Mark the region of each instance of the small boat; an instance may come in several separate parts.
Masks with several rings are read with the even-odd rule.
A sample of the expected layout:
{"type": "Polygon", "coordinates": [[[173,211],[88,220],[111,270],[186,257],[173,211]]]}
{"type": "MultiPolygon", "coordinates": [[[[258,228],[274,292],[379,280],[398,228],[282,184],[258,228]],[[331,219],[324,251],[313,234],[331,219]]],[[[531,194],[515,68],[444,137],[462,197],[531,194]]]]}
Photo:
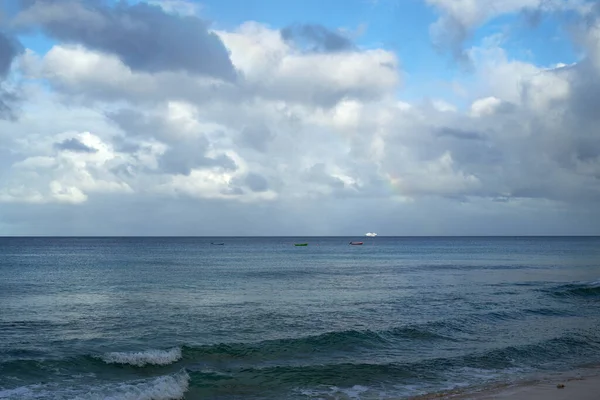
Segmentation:
{"type": "Polygon", "coordinates": [[[211,245],[224,245],[224,242],[214,243],[216,242],[211,242],[211,245]]]}
{"type": "Polygon", "coordinates": [[[351,245],[363,245],[363,242],[358,242],[352,241],[348,243],[351,245]]]}
{"type": "Polygon", "coordinates": [[[294,246],[308,246],[308,243],[295,243],[294,246]]]}

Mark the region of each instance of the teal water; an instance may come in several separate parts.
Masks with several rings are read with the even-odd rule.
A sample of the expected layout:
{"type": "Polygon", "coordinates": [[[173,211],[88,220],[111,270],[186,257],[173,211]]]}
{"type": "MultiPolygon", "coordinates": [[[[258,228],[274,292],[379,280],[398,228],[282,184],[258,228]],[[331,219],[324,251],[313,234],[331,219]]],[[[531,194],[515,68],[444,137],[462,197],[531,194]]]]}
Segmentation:
{"type": "Polygon", "coordinates": [[[403,398],[455,388],[474,388],[496,382],[511,382],[527,376],[600,364],[600,238],[376,238],[0,238],[0,399],[372,399],[403,398]],[[348,246],[349,240],[364,240],[364,246],[348,246]],[[308,247],[294,247],[296,242],[309,242],[308,247]]]}

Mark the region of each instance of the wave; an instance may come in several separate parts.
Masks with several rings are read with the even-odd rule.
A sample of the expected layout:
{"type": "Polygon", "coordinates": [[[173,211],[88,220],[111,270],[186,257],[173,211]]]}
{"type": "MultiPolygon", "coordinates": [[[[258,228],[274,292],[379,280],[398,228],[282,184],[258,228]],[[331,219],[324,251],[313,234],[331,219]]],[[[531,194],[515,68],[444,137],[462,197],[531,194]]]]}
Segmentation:
{"type": "MultiPolygon", "coordinates": [[[[74,356],[56,359],[38,358],[31,354],[12,354],[10,360],[0,361],[0,384],[13,384],[15,379],[34,379],[41,376],[60,379],[79,374],[94,374],[99,378],[118,376],[125,381],[150,374],[167,376],[180,368],[185,368],[192,375],[191,386],[203,387],[210,392],[222,390],[227,391],[232,386],[258,383],[269,386],[273,382],[273,391],[290,382],[308,382],[305,387],[324,384],[331,378],[331,384],[340,387],[351,387],[355,384],[370,385],[383,381],[390,384],[394,381],[403,382],[413,379],[421,386],[423,379],[456,381],[447,374],[460,368],[470,367],[492,372],[514,368],[536,368],[545,365],[577,365],[583,360],[600,361],[600,336],[593,330],[582,331],[578,334],[563,336],[544,342],[514,347],[482,342],[480,331],[508,321],[546,318],[550,319],[568,312],[550,308],[532,308],[510,311],[497,310],[463,315],[459,318],[451,318],[380,330],[351,330],[328,332],[309,336],[262,341],[197,345],[192,344],[171,348],[74,356]],[[37,358],[28,360],[11,358],[23,355],[37,358]],[[348,377],[341,380],[340,374],[348,377]]],[[[0,399],[35,398],[30,394],[20,395],[0,392],[0,399]]],[[[65,396],[70,399],[76,396],[65,396]]]]}
{"type": "Polygon", "coordinates": [[[182,357],[182,350],[178,347],[167,350],[162,350],[154,349],[136,352],[113,352],[107,353],[99,357],[103,361],[108,364],[127,364],[139,367],[143,367],[147,365],[157,365],[162,366],[171,364],[179,361],[182,357]]]}
{"type": "Polygon", "coordinates": [[[122,400],[174,400],[183,399],[189,388],[190,377],[186,371],[182,370],[175,374],[140,380],[100,385],[99,386],[59,387],[55,384],[37,384],[10,389],[0,390],[0,399],[9,400],[55,400],[62,399],[85,400],[99,400],[103,399],[122,400]]]}
{"type": "Polygon", "coordinates": [[[260,359],[275,359],[290,354],[297,354],[321,352],[350,351],[358,349],[364,349],[387,348],[402,341],[407,342],[418,340],[425,341],[456,341],[452,337],[439,334],[425,327],[413,326],[408,326],[379,331],[371,330],[355,330],[337,331],[296,338],[287,338],[263,341],[252,343],[224,343],[200,346],[184,346],[184,359],[218,358],[222,361],[224,358],[239,359],[245,358],[260,359]]]}
{"type": "Polygon", "coordinates": [[[600,297],[600,280],[589,282],[582,282],[563,285],[557,286],[546,291],[552,295],[556,297],[579,297],[583,298],[590,297],[600,297]]]}
{"type": "Polygon", "coordinates": [[[187,363],[196,361],[209,362],[217,360],[221,362],[228,361],[245,360],[252,363],[273,360],[305,358],[311,355],[322,355],[333,354],[350,356],[382,350],[392,350],[397,353],[411,349],[424,343],[446,343],[470,341],[477,338],[480,326],[508,321],[523,320],[533,317],[561,317],[573,315],[569,311],[552,308],[525,308],[520,310],[506,311],[497,310],[463,315],[459,318],[451,318],[431,321],[379,330],[353,330],[335,331],[300,337],[292,337],[252,342],[236,342],[199,345],[188,345],[164,349],[151,349],[140,351],[111,352],[99,355],[77,356],[64,359],[45,356],[41,351],[32,352],[26,349],[15,349],[3,354],[0,360],[0,373],[17,368],[17,364],[30,361],[29,368],[38,369],[51,363],[62,368],[64,364],[83,366],[91,360],[99,360],[105,364],[127,365],[139,368],[151,366],[164,367],[183,360],[187,363]]]}
{"type": "MultiPolygon", "coordinates": [[[[427,392],[447,389],[435,385],[462,382],[470,384],[493,380],[500,376],[505,377],[518,371],[531,371],[539,368],[578,364],[584,359],[592,362],[600,357],[600,341],[595,333],[567,335],[534,343],[452,354],[448,352],[434,354],[430,357],[411,360],[403,355],[397,357],[379,356],[371,349],[364,352],[369,357],[358,357],[354,351],[347,357],[330,357],[322,353],[330,349],[329,342],[339,349],[355,346],[384,345],[391,340],[408,340],[408,346],[413,346],[415,335],[422,338],[423,328],[398,328],[381,332],[367,331],[353,331],[335,332],[297,339],[286,339],[248,344],[215,345],[177,348],[183,360],[182,365],[185,369],[171,375],[154,370],[162,375],[151,379],[133,381],[122,374],[145,375],[153,370],[118,370],[103,361],[91,362],[90,357],[80,357],[73,360],[63,360],[60,365],[48,364],[45,369],[61,368],[54,376],[61,377],[97,372],[97,379],[108,376],[119,376],[128,381],[83,388],[69,388],[67,381],[59,385],[35,385],[0,391],[0,399],[66,399],[93,400],[106,398],[119,399],[179,399],[189,388],[208,397],[220,397],[244,398],[249,393],[290,393],[297,388],[318,389],[323,386],[342,388],[375,388],[383,385],[388,388],[412,385],[427,392]],[[434,386],[425,388],[429,382],[434,386]]],[[[119,359],[121,364],[132,365],[148,361],[151,357],[132,358],[132,352],[119,359]]],[[[138,354],[161,354],[178,353],[172,350],[146,350],[138,354]]],[[[434,340],[445,340],[442,335],[434,340]]],[[[164,366],[170,358],[165,356],[164,366]]]]}
{"type": "Polygon", "coordinates": [[[416,384],[422,385],[426,382],[458,382],[462,378],[465,382],[482,381],[493,381],[501,376],[511,375],[533,371],[542,366],[546,367],[568,361],[578,362],[584,356],[589,358],[592,354],[600,355],[599,346],[577,337],[567,336],[520,346],[512,346],[450,357],[438,357],[410,362],[376,362],[339,362],[252,366],[221,369],[220,373],[197,366],[189,368],[194,387],[217,391],[238,386],[252,385],[263,390],[289,390],[300,387],[313,388],[323,386],[351,387],[358,384],[367,387],[386,385],[392,386],[416,384]]]}

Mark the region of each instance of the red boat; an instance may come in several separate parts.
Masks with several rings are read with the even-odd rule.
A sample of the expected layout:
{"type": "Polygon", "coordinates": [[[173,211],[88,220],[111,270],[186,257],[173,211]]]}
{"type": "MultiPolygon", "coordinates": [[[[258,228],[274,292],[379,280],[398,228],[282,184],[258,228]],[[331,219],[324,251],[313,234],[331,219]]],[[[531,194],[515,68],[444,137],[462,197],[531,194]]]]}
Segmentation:
{"type": "Polygon", "coordinates": [[[353,245],[363,245],[363,242],[351,242],[348,244],[353,245]]]}

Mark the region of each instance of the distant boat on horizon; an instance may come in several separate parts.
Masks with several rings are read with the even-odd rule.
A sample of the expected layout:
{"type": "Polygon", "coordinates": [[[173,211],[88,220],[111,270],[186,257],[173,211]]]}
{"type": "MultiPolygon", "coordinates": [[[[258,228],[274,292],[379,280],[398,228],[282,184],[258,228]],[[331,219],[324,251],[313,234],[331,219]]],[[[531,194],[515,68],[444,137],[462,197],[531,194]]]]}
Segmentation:
{"type": "Polygon", "coordinates": [[[211,242],[211,245],[224,245],[224,242],[214,243],[216,242],[211,242]]]}
{"type": "Polygon", "coordinates": [[[351,245],[363,245],[363,242],[352,241],[348,243],[351,245]]]}
{"type": "Polygon", "coordinates": [[[295,243],[294,246],[308,246],[308,243],[295,243]]]}

